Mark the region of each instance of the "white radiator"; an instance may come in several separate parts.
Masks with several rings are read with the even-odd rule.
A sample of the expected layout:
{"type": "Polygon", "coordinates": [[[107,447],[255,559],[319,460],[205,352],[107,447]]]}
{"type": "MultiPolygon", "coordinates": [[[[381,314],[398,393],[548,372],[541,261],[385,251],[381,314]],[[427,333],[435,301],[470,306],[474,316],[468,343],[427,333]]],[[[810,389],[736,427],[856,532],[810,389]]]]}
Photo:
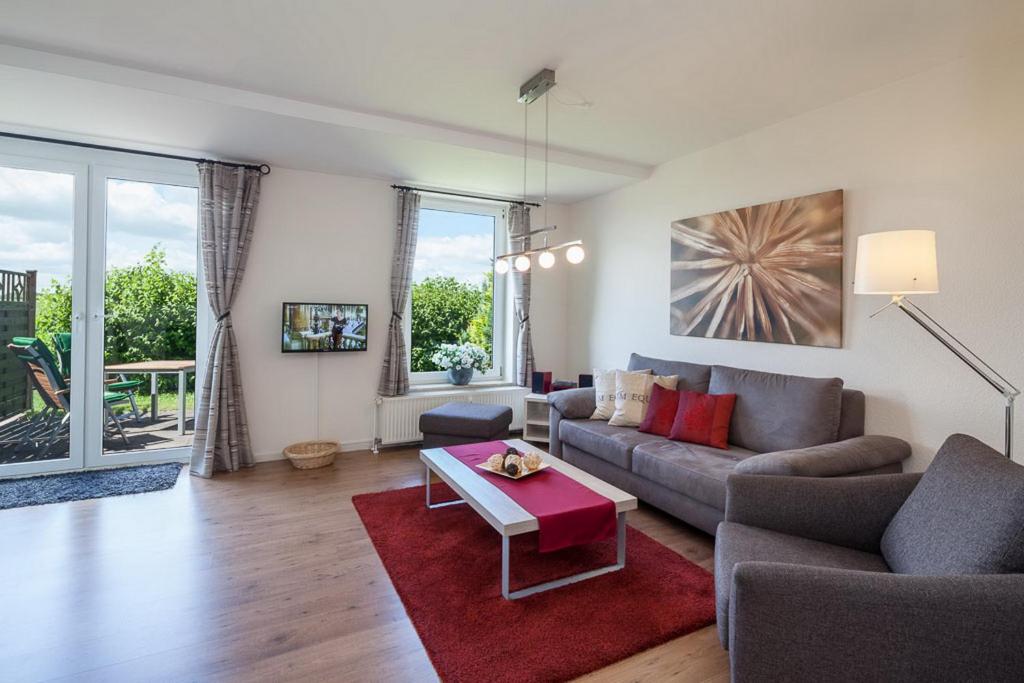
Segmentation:
{"type": "Polygon", "coordinates": [[[422,434],[419,429],[419,417],[423,412],[451,401],[469,402],[510,406],[513,411],[512,430],[522,430],[525,417],[524,397],[530,392],[529,388],[501,386],[497,387],[458,389],[412,393],[405,396],[377,398],[374,423],[374,452],[379,447],[422,441],[422,434]]]}

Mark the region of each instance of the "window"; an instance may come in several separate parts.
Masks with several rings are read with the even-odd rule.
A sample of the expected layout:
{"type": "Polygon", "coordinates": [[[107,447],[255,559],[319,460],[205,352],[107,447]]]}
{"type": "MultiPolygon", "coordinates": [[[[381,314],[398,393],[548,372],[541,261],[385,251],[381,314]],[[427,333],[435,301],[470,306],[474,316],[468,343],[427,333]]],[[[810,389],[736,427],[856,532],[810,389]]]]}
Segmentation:
{"type": "Polygon", "coordinates": [[[410,340],[410,368],[412,381],[422,383],[445,381],[445,373],[432,359],[442,344],[473,343],[483,348],[491,360],[489,370],[474,373],[474,379],[497,379],[504,376],[505,339],[505,291],[503,278],[494,278],[494,254],[504,252],[506,241],[505,217],[503,207],[480,203],[445,201],[424,198],[421,203],[417,245],[408,315],[410,340]]]}

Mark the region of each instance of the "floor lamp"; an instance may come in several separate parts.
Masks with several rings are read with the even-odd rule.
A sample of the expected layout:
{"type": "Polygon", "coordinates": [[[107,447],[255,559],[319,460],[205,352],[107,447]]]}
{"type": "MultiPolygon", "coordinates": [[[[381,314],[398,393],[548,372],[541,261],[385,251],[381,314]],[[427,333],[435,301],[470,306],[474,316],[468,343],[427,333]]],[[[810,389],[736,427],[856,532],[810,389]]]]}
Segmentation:
{"type": "Polygon", "coordinates": [[[855,272],[855,294],[891,296],[890,302],[869,317],[874,317],[890,307],[897,307],[923,328],[1002,395],[1005,401],[1005,456],[1011,459],[1014,401],[1021,391],[919,307],[906,297],[911,294],[933,294],[938,292],[938,281],[935,232],[929,230],[912,229],[867,234],[858,237],[855,272]]]}

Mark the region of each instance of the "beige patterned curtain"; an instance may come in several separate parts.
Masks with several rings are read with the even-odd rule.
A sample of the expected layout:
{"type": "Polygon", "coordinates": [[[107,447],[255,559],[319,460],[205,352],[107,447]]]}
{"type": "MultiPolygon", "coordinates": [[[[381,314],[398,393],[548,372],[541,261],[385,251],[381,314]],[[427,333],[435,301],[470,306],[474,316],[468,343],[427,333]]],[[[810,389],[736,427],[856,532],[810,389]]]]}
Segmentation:
{"type": "MultiPolygon", "coordinates": [[[[534,367],[534,358],[530,320],[531,280],[530,271],[522,272],[512,269],[514,313],[517,326],[516,353],[516,383],[520,386],[530,386],[534,367]]],[[[530,207],[520,204],[512,204],[509,210],[508,217],[509,223],[508,230],[513,252],[524,250],[529,247],[530,215],[530,207]]]]}
{"type": "Polygon", "coordinates": [[[231,307],[243,277],[252,237],[253,221],[260,191],[260,174],[259,170],[227,166],[211,162],[200,162],[199,167],[200,237],[206,287],[210,306],[216,318],[202,390],[197,405],[190,471],[193,475],[210,478],[215,471],[233,471],[254,465],[242,390],[237,346],[231,320],[231,307]]]}
{"type": "Polygon", "coordinates": [[[420,199],[420,195],[413,190],[397,189],[397,223],[391,271],[391,288],[392,312],[389,324],[384,360],[377,393],[383,396],[394,396],[407,394],[409,389],[409,372],[402,316],[405,310],[409,295],[417,241],[420,199]]]}

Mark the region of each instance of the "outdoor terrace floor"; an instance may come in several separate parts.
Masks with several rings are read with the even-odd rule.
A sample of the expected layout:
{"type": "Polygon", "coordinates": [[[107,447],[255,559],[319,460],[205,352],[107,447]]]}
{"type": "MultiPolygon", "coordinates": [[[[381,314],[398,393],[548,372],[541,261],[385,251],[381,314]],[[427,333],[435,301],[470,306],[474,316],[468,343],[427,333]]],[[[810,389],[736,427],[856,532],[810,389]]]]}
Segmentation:
{"type": "MultiPolygon", "coordinates": [[[[127,446],[119,435],[106,434],[104,440],[104,452],[122,452],[130,450],[150,451],[162,449],[190,446],[193,439],[193,420],[190,416],[186,421],[185,435],[178,435],[176,410],[158,413],[156,422],[150,422],[148,415],[144,414],[138,422],[131,418],[123,418],[122,425],[128,440],[127,446]]],[[[60,459],[68,457],[68,438],[65,436],[46,453],[42,454],[40,449],[33,449],[29,447],[20,447],[7,443],[0,443],[0,465],[8,464],[60,459]]],[[[0,423],[0,433],[3,428],[18,418],[11,418],[0,423]]]]}

